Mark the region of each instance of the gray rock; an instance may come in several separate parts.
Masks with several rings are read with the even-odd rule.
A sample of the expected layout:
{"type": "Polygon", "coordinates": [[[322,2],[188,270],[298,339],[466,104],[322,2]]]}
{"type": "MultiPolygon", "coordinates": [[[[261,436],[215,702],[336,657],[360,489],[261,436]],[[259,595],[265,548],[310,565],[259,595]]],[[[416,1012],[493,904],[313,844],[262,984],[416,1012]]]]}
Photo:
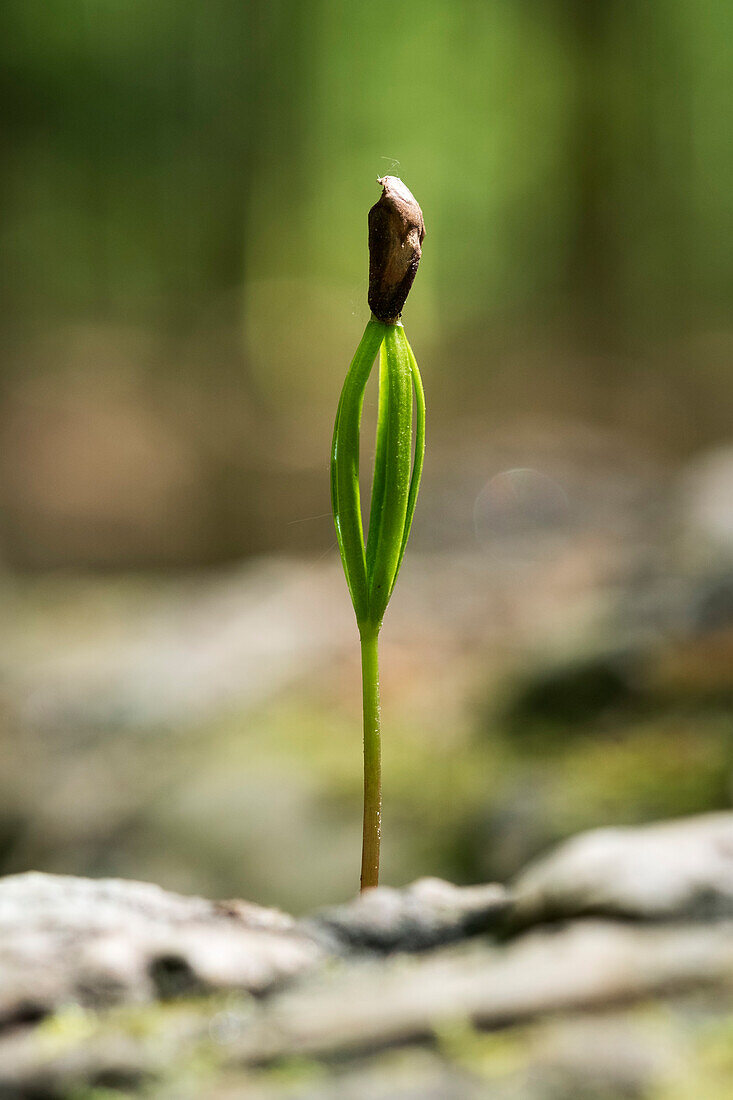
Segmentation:
{"type": "MultiPolygon", "coordinates": [[[[233,1074],[246,1085],[268,1067],[309,1065],[327,1079],[331,1066],[353,1069],[358,1076],[340,1091],[324,1087],[283,1090],[283,1097],[346,1096],[366,1100],[416,1096],[408,1081],[390,1083],[378,1061],[385,1053],[429,1042],[460,1067],[470,1049],[473,1029],[516,1027],[535,1021],[579,1018],[579,1014],[622,1009],[693,990],[724,1002],[733,990],[733,924],[637,927],[616,922],[582,921],[558,930],[533,931],[500,948],[481,941],[410,958],[403,955],[328,966],[261,1001],[232,1000],[218,1006],[196,999],[167,1007],[154,1022],[137,1028],[128,1009],[99,1015],[88,1013],[55,1037],[51,1028],[39,1042],[31,1028],[0,1036],[0,1095],[60,1097],[91,1082],[178,1082],[178,1091],[145,1094],[172,1098],[201,1093],[181,1091],[182,1073],[194,1075],[203,1058],[224,1083],[233,1074]],[[368,1059],[375,1059],[370,1082],[358,1072],[368,1059]]],[[[629,1047],[622,1034],[616,1041],[606,1030],[584,1038],[577,1030],[538,1050],[527,1081],[511,1076],[489,1096],[547,1100],[583,1094],[590,1080],[609,1082],[605,1096],[636,1095],[634,1082],[645,1083],[656,1073],[657,1058],[643,1036],[626,1058],[615,1047],[629,1047]],[[529,1086],[545,1073],[576,1084],[558,1094],[529,1086]]],[[[474,1096],[474,1090],[456,1091],[452,1084],[461,1076],[426,1068],[425,1077],[416,1077],[426,1096],[474,1096]]],[[[533,1055],[525,1039],[510,1040],[504,1067],[521,1069],[523,1058],[533,1055]]]]}
{"type": "Polygon", "coordinates": [[[515,903],[511,920],[521,925],[589,914],[648,920],[709,920],[733,918],[733,813],[722,812],[633,828],[598,829],[573,838],[523,872],[514,885],[515,903]]]}
{"type": "Polygon", "coordinates": [[[707,551],[717,551],[729,561],[733,550],[733,446],[727,445],[700,454],[686,468],[680,487],[680,508],[685,526],[697,540],[703,539],[707,551]]]}
{"type": "Polygon", "coordinates": [[[733,987],[733,921],[713,925],[655,926],[586,920],[558,929],[534,930],[503,947],[487,945],[483,940],[414,957],[399,956],[360,965],[352,963],[305,980],[273,996],[261,1017],[255,1017],[231,1048],[239,1062],[259,1064],[294,1055],[304,1057],[354,1056],[408,1042],[432,1040],[438,1027],[469,1022],[474,1026],[496,1028],[561,1012],[577,1012],[633,1003],[683,989],[714,988],[729,992],[733,987]]]}
{"type": "Polygon", "coordinates": [[[324,952],[285,914],[242,902],[220,903],[168,893],[156,885],[118,880],[91,880],[29,872],[0,880],[0,1026],[41,1017],[57,1006],[71,1001],[94,1006],[125,1002],[143,1002],[186,992],[219,989],[240,989],[260,992],[320,961],[324,952]]]}
{"type": "MultiPolygon", "coordinates": [[[[602,1012],[586,1017],[555,1017],[530,1027],[479,1033],[468,1028],[436,1029],[436,1041],[431,1048],[412,1046],[335,1066],[334,1072],[310,1085],[271,1086],[245,1093],[249,1100],[572,1100],[637,1100],[659,1094],[664,1083],[690,1074],[689,1058],[684,1058],[672,1020],[650,1033],[630,1014],[602,1012]]],[[[232,1089],[214,1095],[208,1100],[241,1100],[242,1092],[232,1089]]],[[[160,1100],[178,1100],[177,1096],[165,1094],[160,1100]]]]}
{"type": "Polygon", "coordinates": [[[310,932],[326,935],[327,941],[354,950],[363,950],[387,953],[397,951],[414,952],[428,949],[496,928],[503,920],[510,903],[506,890],[498,884],[460,887],[436,878],[423,878],[403,889],[380,887],[367,891],[345,905],[323,910],[301,923],[310,932]]]}
{"type": "Polygon", "coordinates": [[[380,889],[299,922],[281,913],[242,902],[219,903],[177,895],[143,883],[30,874],[0,879],[0,1098],[52,1100],[99,1086],[171,1100],[200,1095],[201,1067],[206,1066],[205,1095],[221,1100],[247,1095],[256,1100],[407,1100],[491,1096],[493,1100],[552,1100],[572,1096],[646,1096],[680,1076],[696,1081],[703,1055],[689,1038],[697,1025],[706,1043],[712,1013],[719,1017],[722,1040],[728,1042],[733,994],[733,814],[718,814],[639,828],[596,831],[569,842],[521,876],[516,886],[519,919],[532,923],[563,916],[564,923],[523,931],[510,940],[466,937],[499,926],[513,913],[514,895],[496,886],[461,888],[436,880],[422,880],[403,890],[380,889]],[[664,1033],[647,1031],[648,1007],[664,999],[664,1033]]]}
{"type": "Polygon", "coordinates": [[[100,725],[129,730],[152,724],[185,728],[234,706],[249,709],[341,652],[353,636],[347,610],[341,607],[338,567],[333,562],[316,571],[308,564],[266,559],[220,573],[198,582],[170,581],[150,587],[123,589],[90,586],[77,591],[76,628],[66,637],[53,614],[42,616],[29,632],[27,614],[18,618],[31,637],[24,637],[14,620],[0,626],[0,665],[7,694],[24,723],[43,729],[69,728],[93,733],[100,725]],[[87,619],[83,611],[88,599],[98,611],[87,619]],[[105,616],[106,601],[117,598],[113,615],[105,616]]]}
{"type": "Polygon", "coordinates": [[[733,571],[729,568],[718,570],[711,570],[709,574],[697,578],[689,594],[685,626],[692,637],[704,636],[712,632],[727,630],[733,625],[733,571]]]}

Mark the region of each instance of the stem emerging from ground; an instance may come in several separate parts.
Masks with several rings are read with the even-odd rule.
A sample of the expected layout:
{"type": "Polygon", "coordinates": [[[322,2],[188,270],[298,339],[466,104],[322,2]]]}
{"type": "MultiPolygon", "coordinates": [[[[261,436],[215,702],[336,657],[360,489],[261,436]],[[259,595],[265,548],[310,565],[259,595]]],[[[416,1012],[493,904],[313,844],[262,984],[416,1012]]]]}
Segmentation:
{"type": "Polygon", "coordinates": [[[363,700],[364,764],[364,803],[361,884],[362,891],[378,885],[381,831],[381,746],[378,656],[378,628],[371,627],[361,632],[361,653],[363,700]]]}

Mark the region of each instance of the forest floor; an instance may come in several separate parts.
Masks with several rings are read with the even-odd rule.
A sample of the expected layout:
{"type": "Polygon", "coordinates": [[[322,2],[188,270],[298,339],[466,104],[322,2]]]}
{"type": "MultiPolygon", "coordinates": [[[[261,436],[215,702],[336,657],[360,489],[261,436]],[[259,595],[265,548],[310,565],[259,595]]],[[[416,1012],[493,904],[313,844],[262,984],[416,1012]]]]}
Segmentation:
{"type": "Polygon", "coordinates": [[[639,1100],[716,1100],[728,1097],[733,1066],[733,813],[720,813],[632,829],[606,829],[580,835],[528,868],[510,884],[460,888],[428,878],[400,891],[380,886],[347,904],[317,912],[299,921],[246,902],[213,903],[130,881],[27,874],[0,879],[0,1095],[11,1100],[121,1100],[125,1097],[227,1100],[412,1100],[632,1098],[639,1100]]]}

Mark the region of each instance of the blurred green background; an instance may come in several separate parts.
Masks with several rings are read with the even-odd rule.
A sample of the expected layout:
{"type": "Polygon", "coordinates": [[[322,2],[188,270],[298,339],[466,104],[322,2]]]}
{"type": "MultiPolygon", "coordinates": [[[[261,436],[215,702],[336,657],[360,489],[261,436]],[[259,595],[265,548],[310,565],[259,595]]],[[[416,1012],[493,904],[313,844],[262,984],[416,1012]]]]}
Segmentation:
{"type": "Polygon", "coordinates": [[[0,867],[124,874],[301,908],[351,892],[358,860],[360,761],[356,640],[328,513],[328,446],[341,381],[366,320],[366,213],[386,172],[403,177],[422,205],[427,227],[423,261],[404,319],[427,385],[429,450],[411,547],[385,631],[386,874],[394,882],[433,872],[465,880],[508,874],[551,841],[576,828],[725,806],[731,803],[733,668],[733,384],[733,152],[729,116],[733,53],[733,8],[713,0],[412,0],[344,5],[333,0],[6,0],[0,11],[0,77],[6,109],[0,163],[3,306],[0,328],[0,557],[3,569],[0,867]]]}

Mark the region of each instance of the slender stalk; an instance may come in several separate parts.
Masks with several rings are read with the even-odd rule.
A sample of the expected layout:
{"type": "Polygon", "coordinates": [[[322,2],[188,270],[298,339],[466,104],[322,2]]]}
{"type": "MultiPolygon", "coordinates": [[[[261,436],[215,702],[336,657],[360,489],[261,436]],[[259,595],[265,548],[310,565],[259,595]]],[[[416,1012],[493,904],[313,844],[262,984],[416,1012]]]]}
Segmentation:
{"type": "Polygon", "coordinates": [[[378,885],[381,831],[381,746],[378,659],[378,642],[379,628],[370,626],[361,632],[361,650],[363,706],[364,760],[364,802],[361,886],[362,891],[378,885]]]}

